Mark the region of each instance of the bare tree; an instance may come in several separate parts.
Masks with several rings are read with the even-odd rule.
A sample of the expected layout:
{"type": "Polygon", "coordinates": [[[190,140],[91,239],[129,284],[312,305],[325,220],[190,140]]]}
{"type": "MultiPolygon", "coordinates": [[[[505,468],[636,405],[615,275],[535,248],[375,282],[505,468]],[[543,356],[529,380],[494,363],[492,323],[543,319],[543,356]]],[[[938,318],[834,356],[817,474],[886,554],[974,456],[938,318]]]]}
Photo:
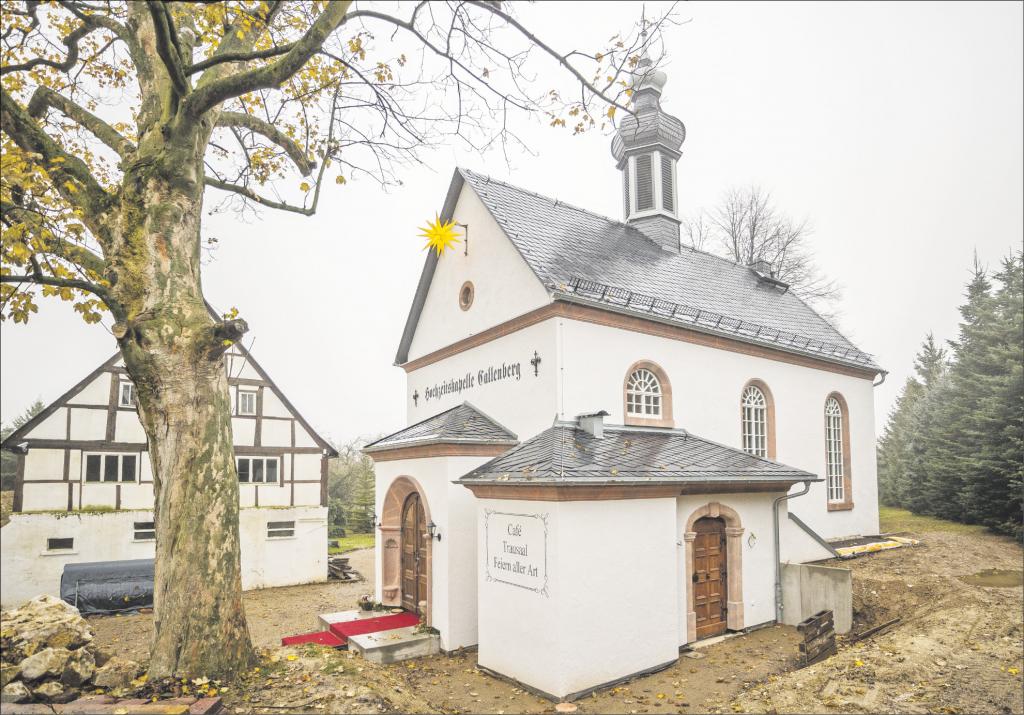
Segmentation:
{"type": "MultiPolygon", "coordinates": [[[[516,144],[515,123],[534,115],[573,134],[610,124],[627,107],[633,69],[657,37],[664,17],[611,38],[602,48],[554,48],[516,18],[515,5],[479,0],[395,3],[307,0],[230,0],[217,2],[82,0],[5,0],[0,6],[0,122],[3,171],[0,180],[0,315],[24,323],[35,310],[39,293],[68,301],[91,323],[108,311],[126,368],[133,381],[154,470],[156,543],[155,628],[149,671],[151,677],[226,674],[248,667],[254,658],[241,601],[238,488],[223,353],[248,330],[235,311],[218,319],[209,315],[201,284],[201,219],[207,186],[236,208],[266,208],[312,216],[323,194],[361,176],[383,183],[398,182],[401,165],[420,160],[423,147],[454,142],[479,150],[516,144]]],[[[291,239],[278,242],[276,252],[295,250],[291,239]]]]}
{"type": "Polygon", "coordinates": [[[735,188],[726,192],[718,206],[683,222],[683,238],[692,247],[702,251],[705,247],[743,265],[753,265],[761,262],[768,267],[772,276],[789,285],[792,290],[827,318],[834,318],[834,306],[841,292],[837,284],[822,274],[814,261],[811,244],[812,229],[806,221],[797,222],[777,209],[768,193],[755,186],[744,188],[735,188]]]}

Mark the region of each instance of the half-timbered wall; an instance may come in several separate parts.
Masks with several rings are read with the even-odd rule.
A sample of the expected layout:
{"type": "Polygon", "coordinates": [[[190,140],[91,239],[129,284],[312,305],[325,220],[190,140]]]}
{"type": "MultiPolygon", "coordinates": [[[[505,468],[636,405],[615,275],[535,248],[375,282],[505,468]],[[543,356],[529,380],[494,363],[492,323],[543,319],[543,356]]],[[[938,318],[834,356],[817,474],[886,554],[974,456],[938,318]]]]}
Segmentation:
{"type": "MultiPolygon", "coordinates": [[[[120,359],[115,356],[50,406],[6,446],[28,448],[20,457],[15,495],[14,511],[71,510],[103,508],[122,509],[153,508],[153,478],[144,431],[135,408],[125,396],[125,387],[131,384],[120,359]]],[[[235,348],[230,351],[226,359],[231,397],[234,444],[237,459],[273,460],[276,464],[274,482],[240,482],[241,507],[321,506],[325,504],[327,460],[331,448],[311,429],[249,355],[235,348]]]]}

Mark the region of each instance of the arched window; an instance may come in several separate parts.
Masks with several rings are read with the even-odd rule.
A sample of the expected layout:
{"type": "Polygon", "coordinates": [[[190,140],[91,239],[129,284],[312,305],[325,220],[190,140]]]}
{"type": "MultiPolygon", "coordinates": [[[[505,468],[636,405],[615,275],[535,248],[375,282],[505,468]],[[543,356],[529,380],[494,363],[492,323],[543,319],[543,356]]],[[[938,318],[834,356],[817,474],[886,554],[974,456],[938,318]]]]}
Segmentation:
{"type": "Polygon", "coordinates": [[[852,508],[850,464],[850,444],[847,407],[841,396],[834,394],[827,398],[824,411],[825,429],[827,497],[829,509],[852,508]]]}
{"type": "Polygon", "coordinates": [[[641,426],[668,427],[673,426],[671,385],[665,372],[655,363],[648,361],[640,361],[631,366],[626,374],[623,386],[623,411],[625,424],[641,426]]]}
{"type": "Polygon", "coordinates": [[[763,392],[756,385],[749,385],[743,390],[742,401],[742,442],[744,451],[759,457],[768,457],[767,442],[767,401],[763,392]]]}
{"type": "Polygon", "coordinates": [[[645,368],[641,368],[632,372],[627,383],[626,397],[627,415],[639,417],[659,419],[662,415],[662,393],[660,381],[652,371],[645,368]]]}

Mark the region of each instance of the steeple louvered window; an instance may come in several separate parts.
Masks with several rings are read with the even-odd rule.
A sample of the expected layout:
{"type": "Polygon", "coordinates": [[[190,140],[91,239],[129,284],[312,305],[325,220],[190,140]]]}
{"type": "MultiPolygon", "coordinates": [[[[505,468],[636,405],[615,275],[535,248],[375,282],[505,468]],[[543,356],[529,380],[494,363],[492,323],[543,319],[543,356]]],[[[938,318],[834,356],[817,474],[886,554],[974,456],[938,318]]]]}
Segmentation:
{"type": "Polygon", "coordinates": [[[674,193],[673,168],[671,158],[664,154],[661,154],[661,182],[662,208],[669,211],[675,212],[674,201],[674,193]]]}
{"type": "Polygon", "coordinates": [[[654,199],[653,168],[651,154],[644,154],[635,158],[636,193],[637,191],[636,205],[637,211],[643,211],[655,208],[654,199]]]}
{"type": "Polygon", "coordinates": [[[630,191],[630,182],[628,172],[623,172],[624,198],[624,219],[629,219],[631,212],[630,200],[631,196],[630,191]]]}

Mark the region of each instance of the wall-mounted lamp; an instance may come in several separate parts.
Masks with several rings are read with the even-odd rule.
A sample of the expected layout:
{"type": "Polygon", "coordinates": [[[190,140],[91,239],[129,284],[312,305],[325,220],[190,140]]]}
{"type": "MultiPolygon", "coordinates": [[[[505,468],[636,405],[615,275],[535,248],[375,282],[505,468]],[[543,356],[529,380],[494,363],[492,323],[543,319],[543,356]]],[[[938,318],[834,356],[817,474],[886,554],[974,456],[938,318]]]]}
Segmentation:
{"type": "Polygon", "coordinates": [[[437,532],[437,528],[436,524],[431,520],[427,525],[427,536],[432,539],[436,539],[437,541],[441,541],[441,534],[437,532]]]}

